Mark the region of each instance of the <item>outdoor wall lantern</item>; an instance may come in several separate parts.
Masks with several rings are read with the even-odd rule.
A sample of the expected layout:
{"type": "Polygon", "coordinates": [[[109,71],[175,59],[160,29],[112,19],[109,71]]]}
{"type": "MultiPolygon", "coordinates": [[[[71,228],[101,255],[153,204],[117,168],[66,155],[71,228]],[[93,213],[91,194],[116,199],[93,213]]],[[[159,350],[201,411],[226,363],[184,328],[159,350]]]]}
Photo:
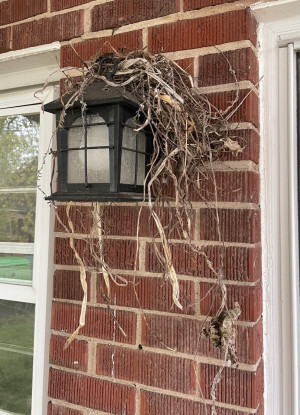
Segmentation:
{"type": "MultiPolygon", "coordinates": [[[[76,101],[72,108],[67,109],[64,121],[64,128],[58,128],[57,137],[57,150],[58,178],[57,191],[49,196],[47,200],[70,201],[136,201],[143,200],[144,181],[148,171],[153,145],[153,139],[149,130],[145,129],[137,131],[139,125],[136,119],[138,104],[133,96],[126,92],[123,87],[111,87],[102,81],[98,81],[85,88],[83,95],[84,111],[80,100],[76,101]]],[[[45,105],[45,111],[56,114],[57,126],[63,107],[62,103],[60,98],[45,105]]],[[[71,96],[67,95],[62,98],[65,104],[71,96]]]]}

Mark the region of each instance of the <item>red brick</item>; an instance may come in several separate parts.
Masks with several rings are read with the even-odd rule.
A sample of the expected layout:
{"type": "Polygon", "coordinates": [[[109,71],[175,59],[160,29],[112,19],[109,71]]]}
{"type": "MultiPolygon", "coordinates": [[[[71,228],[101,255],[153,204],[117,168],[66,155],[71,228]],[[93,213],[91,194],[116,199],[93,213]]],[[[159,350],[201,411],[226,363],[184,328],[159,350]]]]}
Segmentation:
{"type": "Polygon", "coordinates": [[[52,11],[56,11],[73,7],[83,4],[92,2],[90,1],[92,0],[51,0],[51,6],[50,4],[51,10],[52,11]]]}
{"type": "MultiPolygon", "coordinates": [[[[104,242],[104,258],[108,265],[113,268],[134,270],[136,251],[136,241],[130,240],[114,240],[106,239],[104,242]]],[[[55,238],[55,257],[54,259],[56,264],[69,265],[79,265],[73,251],[70,246],[70,240],[67,238],[55,238]]],[[[74,245],[86,265],[95,266],[95,261],[90,251],[91,247],[88,241],[80,239],[74,239],[74,245]]],[[[97,239],[90,241],[96,254],[100,251],[99,250],[97,239]]]]}
{"type": "Polygon", "coordinates": [[[92,10],[92,31],[97,31],[105,29],[114,28],[138,22],[156,18],[178,12],[180,8],[179,1],[177,0],[170,0],[166,1],[162,0],[149,0],[146,2],[143,0],[131,0],[129,3],[128,0],[117,0],[95,6],[92,10]]]}
{"type": "Polygon", "coordinates": [[[122,347],[114,347],[110,345],[103,345],[99,344],[97,351],[97,374],[102,375],[109,376],[113,373],[114,378],[127,380],[158,388],[171,390],[191,394],[195,394],[195,382],[194,363],[192,360],[143,351],[138,349],[136,350],[127,349],[122,347]]]}
{"type": "Polygon", "coordinates": [[[211,172],[213,171],[208,171],[203,173],[204,177],[200,178],[199,182],[193,184],[193,188],[190,195],[190,199],[194,201],[215,201],[215,200],[227,202],[236,202],[259,203],[259,192],[260,188],[259,183],[259,174],[247,171],[235,171],[237,170],[223,172],[217,171],[211,172]],[[215,186],[216,184],[217,195],[215,191],[215,186]]]}
{"type": "MultiPolygon", "coordinates": [[[[179,310],[174,304],[172,297],[172,289],[170,281],[162,278],[140,277],[123,276],[128,282],[128,286],[120,286],[113,283],[111,285],[110,303],[116,305],[131,308],[141,308],[144,310],[155,310],[178,313],[190,314],[194,314],[194,304],[195,300],[194,287],[194,283],[190,281],[179,281],[180,293],[180,301],[183,306],[183,311],[179,310]]],[[[101,285],[105,293],[106,289],[104,283],[98,279],[97,301],[101,303],[104,301],[101,295],[101,285]]]]}
{"type": "MultiPolygon", "coordinates": [[[[116,269],[124,269],[133,270],[135,262],[136,256],[136,241],[128,240],[106,240],[104,245],[105,253],[105,257],[109,266],[116,269]]],[[[138,267],[138,261],[137,264],[138,267]]]]}
{"type": "MultiPolygon", "coordinates": [[[[152,218],[148,207],[144,207],[140,213],[140,208],[141,207],[129,206],[110,206],[102,212],[103,216],[104,230],[105,234],[121,236],[136,236],[138,231],[139,236],[154,237],[159,237],[157,226],[152,218]],[[138,223],[139,213],[140,214],[140,219],[138,223]]],[[[156,213],[161,222],[166,234],[170,238],[177,239],[181,237],[182,233],[176,213],[175,208],[162,208],[156,209],[156,213]]],[[[191,224],[191,237],[193,236],[195,225],[195,211],[191,209],[188,213],[191,224]]],[[[186,212],[182,208],[181,213],[183,217],[183,230],[188,231],[186,212]]]]}
{"type": "Polygon", "coordinates": [[[248,10],[238,10],[212,16],[180,21],[164,25],[149,28],[148,46],[149,52],[153,53],[170,52],[180,50],[187,50],[191,49],[217,45],[242,40],[250,40],[255,46],[256,42],[256,24],[254,19],[248,10]]]}
{"type": "MultiPolygon", "coordinates": [[[[84,233],[89,234],[93,225],[93,207],[89,206],[71,206],[70,209],[69,215],[72,221],[74,228],[75,233],[84,233]]],[[[70,232],[66,210],[67,206],[63,205],[59,205],[56,212],[55,231],[58,232],[70,232]]]]}
{"type": "MultiPolygon", "coordinates": [[[[53,289],[53,299],[64,299],[82,301],[83,297],[83,291],[81,285],[80,276],[80,272],[78,271],[60,270],[56,270],[54,274],[53,289]]],[[[88,290],[88,301],[90,301],[91,277],[89,273],[86,275],[88,290]]]]}
{"type": "Polygon", "coordinates": [[[28,18],[34,16],[47,12],[47,0],[31,1],[33,0],[8,0],[0,3],[0,25],[5,25],[14,22],[20,21],[28,18]]]}
{"type": "Polygon", "coordinates": [[[238,82],[246,80],[250,80],[253,84],[257,83],[259,78],[258,71],[258,60],[251,48],[245,48],[243,49],[235,50],[222,53],[211,54],[202,56],[199,57],[199,67],[198,86],[210,86],[214,85],[238,82]]]}
{"type": "MultiPolygon", "coordinates": [[[[112,50],[113,48],[119,51],[125,50],[129,51],[131,50],[142,49],[143,46],[142,41],[142,31],[138,30],[107,37],[87,41],[74,44],[73,46],[83,60],[87,61],[91,59],[99,52],[104,53],[112,50]]],[[[69,66],[80,67],[82,66],[82,62],[80,60],[76,55],[70,46],[63,46],[61,49],[61,67],[69,66]]]]}
{"type": "Polygon", "coordinates": [[[209,241],[219,241],[219,231],[221,236],[221,241],[245,243],[255,243],[260,241],[260,211],[252,209],[251,210],[241,209],[218,209],[219,225],[219,230],[216,215],[216,210],[212,208],[213,209],[202,209],[200,212],[200,239],[209,241]]]}
{"type": "Polygon", "coordinates": [[[73,12],[54,16],[54,17],[36,20],[18,25],[12,27],[13,47],[12,49],[19,49],[50,43],[56,41],[70,40],[70,39],[75,38],[83,34],[83,11],[78,10],[73,12]],[[29,32],[31,36],[27,36],[29,32]]]}
{"type": "MultiPolygon", "coordinates": [[[[254,322],[258,320],[262,313],[262,288],[260,283],[254,286],[244,286],[226,285],[227,293],[228,308],[233,310],[235,302],[238,302],[242,311],[239,320],[251,321],[254,322]]],[[[215,315],[219,308],[222,300],[222,296],[218,284],[211,284],[204,282],[200,282],[200,293],[201,297],[200,306],[201,314],[211,316],[215,315]]]]}
{"type": "Polygon", "coordinates": [[[231,123],[235,122],[248,122],[252,124],[257,127],[259,126],[259,100],[257,95],[254,91],[245,89],[247,90],[242,90],[222,92],[207,94],[207,97],[210,103],[215,109],[215,115],[219,117],[227,120],[231,123]]]}
{"type": "MultiPolygon", "coordinates": [[[[253,248],[239,247],[232,247],[210,246],[204,247],[201,254],[194,251],[189,245],[177,244],[171,244],[170,246],[173,262],[175,269],[178,274],[200,277],[211,278],[216,278],[216,275],[212,271],[207,261],[211,261],[213,268],[217,273],[222,265],[224,279],[228,280],[249,282],[261,279],[261,250],[259,246],[253,248]],[[205,259],[204,253],[208,257],[205,259]]],[[[146,271],[153,272],[163,272],[163,268],[152,245],[147,243],[146,248],[145,263],[146,271]]]]}
{"type": "Polygon", "coordinates": [[[118,415],[123,413],[127,415],[135,415],[135,389],[132,387],[98,379],[78,374],[68,373],[50,368],[49,387],[49,395],[50,397],[104,412],[118,415]]]}
{"type": "MultiPolygon", "coordinates": [[[[70,238],[58,238],[58,236],[55,240],[55,247],[54,260],[55,264],[68,265],[78,265],[78,263],[74,253],[70,246],[70,238]]],[[[94,265],[94,261],[91,256],[90,251],[90,247],[88,241],[80,239],[74,239],[74,246],[81,256],[83,260],[86,265],[94,265]]]]}
{"type": "MultiPolygon", "coordinates": [[[[205,415],[211,414],[212,408],[210,405],[197,402],[192,398],[190,400],[181,398],[174,396],[162,395],[164,394],[141,390],[141,414],[146,415],[170,414],[171,415],[205,415]]],[[[249,415],[244,412],[236,411],[238,410],[232,409],[223,408],[217,407],[217,415],[249,415]]]]}
{"type": "MultiPolygon", "coordinates": [[[[0,30],[0,53],[4,53],[5,52],[10,51],[10,44],[11,32],[11,28],[9,27],[1,29],[0,30]]],[[[0,3],[0,4],[4,4],[5,3],[0,3]]]]}
{"type": "MultiPolygon", "coordinates": [[[[86,324],[80,331],[80,335],[107,340],[113,340],[124,343],[135,343],[136,329],[136,314],[132,312],[118,311],[111,312],[106,308],[87,307],[86,318],[86,324]],[[119,328],[118,323],[126,334],[126,338],[122,333],[119,328]],[[114,316],[116,320],[118,324],[115,323],[114,316]]],[[[54,301],[52,307],[52,313],[51,328],[63,332],[71,334],[76,329],[78,325],[81,306],[67,303],[60,303],[54,301]]]]}
{"type": "Polygon", "coordinates": [[[88,341],[83,341],[73,340],[67,349],[63,350],[68,337],[66,337],[52,335],[50,341],[50,363],[58,366],[62,366],[87,372],[88,366],[88,341]]]}
{"type": "MultiPolygon", "coordinates": [[[[220,359],[224,360],[224,353],[222,353],[215,347],[210,339],[204,338],[201,334],[202,330],[206,325],[206,322],[189,318],[184,318],[180,316],[174,316],[154,315],[146,314],[143,320],[142,331],[142,346],[165,349],[168,348],[183,353],[189,353],[192,357],[196,355],[220,359]]],[[[262,328],[262,321],[260,320],[254,327],[236,326],[237,335],[236,344],[238,363],[256,364],[261,357],[262,351],[262,339],[263,335],[262,328]]]]}
{"type": "Polygon", "coordinates": [[[183,58],[185,59],[180,59],[175,61],[178,65],[184,69],[187,73],[193,77],[194,77],[194,58],[183,58]]]}
{"type": "MultiPolygon", "coordinates": [[[[222,380],[218,384],[216,390],[216,400],[225,403],[249,408],[256,409],[260,403],[263,397],[263,364],[260,365],[256,372],[251,372],[239,370],[240,369],[224,368],[222,375],[222,380]]],[[[211,399],[211,387],[213,380],[219,369],[219,367],[206,364],[201,364],[200,374],[201,378],[201,388],[205,398],[211,399]]]]}
{"type": "Polygon", "coordinates": [[[48,410],[47,415],[83,415],[83,413],[84,412],[73,409],[72,409],[65,407],[52,404],[52,402],[49,402],[48,405],[48,410]]]}

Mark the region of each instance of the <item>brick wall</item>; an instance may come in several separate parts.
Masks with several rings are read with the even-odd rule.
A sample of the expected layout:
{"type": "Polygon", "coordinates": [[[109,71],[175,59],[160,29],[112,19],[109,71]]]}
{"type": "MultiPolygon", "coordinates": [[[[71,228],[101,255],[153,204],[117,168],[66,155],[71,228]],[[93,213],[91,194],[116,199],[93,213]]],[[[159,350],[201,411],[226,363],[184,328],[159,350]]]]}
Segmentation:
{"type": "MultiPolygon", "coordinates": [[[[229,306],[238,300],[242,310],[237,329],[237,347],[240,364],[238,368],[226,368],[217,390],[217,411],[219,415],[263,414],[262,320],[260,226],[258,161],[259,157],[259,127],[257,86],[258,76],[256,41],[256,25],[247,7],[255,1],[189,0],[94,0],[9,0],[0,2],[0,53],[57,41],[61,41],[61,66],[80,65],[80,61],[69,45],[69,40],[83,59],[90,59],[102,46],[104,51],[109,49],[107,41],[115,48],[146,48],[152,53],[162,52],[182,65],[197,81],[198,85],[218,108],[224,109],[235,99],[238,88],[241,101],[251,91],[231,120],[238,141],[245,150],[236,157],[226,154],[216,167],[221,230],[225,243],[225,277],[228,283],[229,306]]],[[[153,251],[146,217],[142,228],[139,266],[135,277],[137,294],[144,313],[139,309],[132,283],[126,287],[112,286],[111,309],[127,336],[123,336],[99,295],[99,283],[91,265],[88,275],[88,304],[86,326],[67,350],[63,350],[64,340],[77,326],[82,295],[79,280],[79,270],[62,227],[56,223],[56,250],[50,350],[49,399],[48,415],[87,415],[94,414],[141,415],[211,414],[211,383],[223,359],[209,341],[200,337],[201,327],[207,315],[212,315],[218,307],[214,276],[204,260],[174,237],[171,247],[175,267],[180,281],[181,297],[184,308],[181,313],[173,306],[170,285],[161,278],[161,267],[153,251]]],[[[111,208],[108,213],[111,223],[106,252],[110,265],[129,281],[133,280],[134,253],[136,248],[135,233],[137,207],[127,204],[111,208]]],[[[194,214],[194,242],[203,248],[215,267],[219,267],[221,251],[214,219],[199,195],[192,195],[194,214]]],[[[79,203],[72,213],[78,238],[88,232],[91,224],[91,206],[79,203]]],[[[213,187],[210,178],[202,190],[204,198],[213,200],[213,187]]],[[[84,252],[84,243],[79,238],[76,246],[84,252]]]]}

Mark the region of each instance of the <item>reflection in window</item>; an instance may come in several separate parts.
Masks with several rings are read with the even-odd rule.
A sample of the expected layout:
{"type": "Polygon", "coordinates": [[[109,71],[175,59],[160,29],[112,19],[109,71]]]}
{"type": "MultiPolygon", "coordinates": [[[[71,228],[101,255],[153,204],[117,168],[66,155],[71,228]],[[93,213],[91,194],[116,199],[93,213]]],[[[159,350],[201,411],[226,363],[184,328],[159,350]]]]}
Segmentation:
{"type": "Polygon", "coordinates": [[[34,326],[34,305],[32,304],[9,301],[0,300],[0,410],[8,411],[10,413],[26,415],[30,415],[31,411],[31,396],[32,374],[33,350],[34,326]]]}
{"type": "Polygon", "coordinates": [[[1,168],[0,183],[0,279],[9,282],[9,280],[20,280],[31,281],[32,260],[27,256],[29,248],[25,249],[23,259],[17,243],[32,244],[34,243],[36,191],[39,130],[39,115],[35,114],[33,115],[20,115],[0,117],[0,164],[1,168]],[[9,253],[7,246],[5,251],[3,251],[3,243],[9,243],[9,253]]]}

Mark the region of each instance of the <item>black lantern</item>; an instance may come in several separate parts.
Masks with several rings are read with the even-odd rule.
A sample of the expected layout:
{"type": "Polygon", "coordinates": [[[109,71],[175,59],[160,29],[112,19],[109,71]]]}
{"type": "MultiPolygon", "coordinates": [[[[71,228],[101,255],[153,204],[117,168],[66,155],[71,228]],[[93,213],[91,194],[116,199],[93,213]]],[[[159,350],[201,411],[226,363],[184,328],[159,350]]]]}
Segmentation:
{"type": "MultiPolygon", "coordinates": [[[[86,87],[83,93],[83,104],[78,100],[71,108],[67,109],[64,121],[64,128],[59,128],[57,134],[58,186],[57,191],[47,198],[48,200],[71,201],[137,201],[143,199],[144,187],[144,181],[148,171],[153,145],[150,131],[146,129],[138,130],[140,126],[137,119],[138,102],[122,87],[112,87],[100,80],[86,87]]],[[[45,105],[45,111],[55,113],[58,125],[62,108],[61,98],[45,105]]],[[[63,99],[65,104],[71,95],[66,95],[63,99]]]]}

